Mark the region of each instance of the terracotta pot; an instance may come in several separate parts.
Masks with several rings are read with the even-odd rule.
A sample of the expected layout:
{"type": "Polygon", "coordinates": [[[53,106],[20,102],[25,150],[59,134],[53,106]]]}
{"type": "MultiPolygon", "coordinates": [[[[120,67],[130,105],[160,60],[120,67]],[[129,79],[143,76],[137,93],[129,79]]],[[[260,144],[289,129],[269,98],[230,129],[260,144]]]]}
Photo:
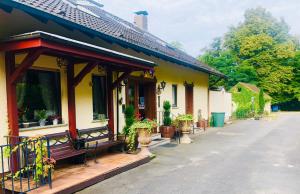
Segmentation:
{"type": "Polygon", "coordinates": [[[189,135],[191,131],[191,121],[179,121],[179,129],[182,133],[183,135],[181,139],[181,143],[186,144],[190,144],[192,141],[189,136],[189,135]]]}
{"type": "Polygon", "coordinates": [[[141,150],[140,154],[150,156],[151,154],[151,152],[149,150],[149,145],[151,142],[152,141],[151,136],[151,132],[146,128],[141,128],[137,130],[138,132],[138,142],[139,142],[141,146],[141,150]]]}
{"type": "Polygon", "coordinates": [[[175,127],[173,126],[160,126],[159,130],[160,129],[161,136],[164,138],[173,138],[175,133],[175,127]]]}

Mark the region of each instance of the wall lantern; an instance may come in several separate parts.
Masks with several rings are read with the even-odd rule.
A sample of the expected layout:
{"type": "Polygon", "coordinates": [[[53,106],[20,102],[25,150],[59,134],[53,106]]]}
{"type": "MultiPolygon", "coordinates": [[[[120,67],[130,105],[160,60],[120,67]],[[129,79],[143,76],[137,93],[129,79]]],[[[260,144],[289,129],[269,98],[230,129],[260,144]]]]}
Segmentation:
{"type": "Polygon", "coordinates": [[[57,65],[59,68],[66,67],[67,67],[68,63],[68,61],[66,59],[59,57],[57,58],[56,59],[57,65]]]}
{"type": "Polygon", "coordinates": [[[162,93],[160,92],[164,90],[166,86],[166,82],[164,81],[160,82],[160,84],[158,86],[157,90],[157,94],[159,95],[162,93]]]}

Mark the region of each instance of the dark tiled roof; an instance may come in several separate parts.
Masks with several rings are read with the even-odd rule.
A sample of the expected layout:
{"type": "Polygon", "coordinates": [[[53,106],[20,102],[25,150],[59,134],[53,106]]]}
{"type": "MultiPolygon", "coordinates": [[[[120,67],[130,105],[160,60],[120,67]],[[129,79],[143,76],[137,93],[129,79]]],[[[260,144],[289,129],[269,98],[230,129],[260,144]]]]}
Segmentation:
{"type": "Polygon", "coordinates": [[[25,11],[37,15],[55,20],[60,20],[61,24],[63,20],[66,25],[71,21],[72,26],[80,30],[88,29],[91,32],[96,33],[105,39],[111,39],[111,40],[139,51],[145,52],[145,53],[160,57],[166,60],[198,70],[223,77],[223,74],[205,64],[201,63],[196,59],[178,49],[172,47],[162,40],[146,31],[141,30],[133,24],[113,15],[98,7],[87,5],[81,6],[90,11],[83,11],[70,2],[75,0],[6,0],[4,1],[0,1],[0,4],[5,4],[25,11]]]}

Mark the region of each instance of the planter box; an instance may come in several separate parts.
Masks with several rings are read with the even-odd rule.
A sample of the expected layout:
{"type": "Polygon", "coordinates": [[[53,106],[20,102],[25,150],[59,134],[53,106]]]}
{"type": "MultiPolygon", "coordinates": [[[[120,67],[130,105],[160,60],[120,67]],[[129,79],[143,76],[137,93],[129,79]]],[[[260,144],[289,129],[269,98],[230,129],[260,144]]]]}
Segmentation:
{"type": "Polygon", "coordinates": [[[160,126],[159,130],[160,129],[161,136],[164,138],[173,138],[175,133],[175,127],[173,126],[160,126]]]}

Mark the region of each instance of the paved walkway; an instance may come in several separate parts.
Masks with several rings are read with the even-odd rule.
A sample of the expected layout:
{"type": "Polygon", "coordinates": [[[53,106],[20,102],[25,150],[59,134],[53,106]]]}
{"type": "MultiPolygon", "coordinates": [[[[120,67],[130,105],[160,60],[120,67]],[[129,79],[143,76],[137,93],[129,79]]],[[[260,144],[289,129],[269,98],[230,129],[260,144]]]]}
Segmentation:
{"type": "Polygon", "coordinates": [[[89,193],[94,194],[98,193],[121,194],[188,194],[192,193],[217,194],[300,194],[300,113],[281,113],[277,118],[271,121],[262,120],[258,121],[253,120],[239,121],[224,128],[220,129],[211,129],[206,133],[194,137],[194,143],[187,145],[181,145],[171,144],[155,149],[153,152],[157,154],[157,158],[147,164],[107,180],[79,192],[83,194],[89,193]]]}

